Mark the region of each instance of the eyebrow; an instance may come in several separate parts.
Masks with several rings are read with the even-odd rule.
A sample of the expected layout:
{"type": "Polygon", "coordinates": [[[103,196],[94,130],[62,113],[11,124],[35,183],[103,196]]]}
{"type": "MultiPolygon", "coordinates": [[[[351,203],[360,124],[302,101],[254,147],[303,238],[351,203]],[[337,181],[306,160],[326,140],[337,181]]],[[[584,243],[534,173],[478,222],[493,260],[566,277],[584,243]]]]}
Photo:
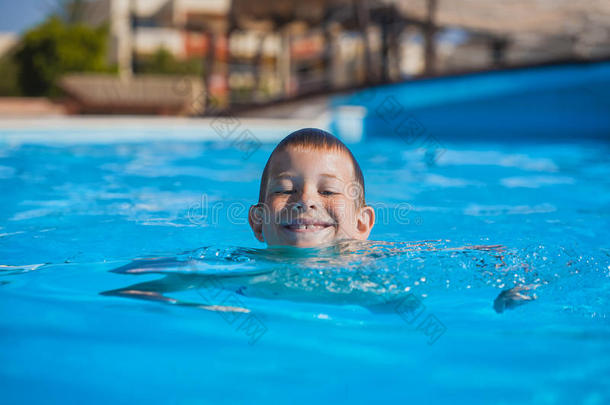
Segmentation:
{"type": "Polygon", "coordinates": [[[272,177],[272,179],[285,178],[290,178],[294,177],[294,174],[290,172],[282,172],[277,175],[272,177]]]}
{"type": "MultiPolygon", "coordinates": [[[[291,172],[282,172],[277,175],[272,177],[272,180],[280,179],[285,178],[290,178],[295,177],[293,173],[291,172]]],[[[326,177],[333,178],[342,181],[344,180],[340,177],[334,174],[330,173],[323,173],[319,175],[322,177],[326,177]]]]}

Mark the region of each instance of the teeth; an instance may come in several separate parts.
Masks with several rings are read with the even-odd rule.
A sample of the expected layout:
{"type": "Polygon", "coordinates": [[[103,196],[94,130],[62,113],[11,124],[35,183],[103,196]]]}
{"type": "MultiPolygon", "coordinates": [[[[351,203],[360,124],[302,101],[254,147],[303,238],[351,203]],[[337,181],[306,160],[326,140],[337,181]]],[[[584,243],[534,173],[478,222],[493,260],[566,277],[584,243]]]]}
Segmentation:
{"type": "Polygon", "coordinates": [[[289,226],[291,229],[300,230],[317,230],[323,228],[323,226],[319,225],[312,225],[298,224],[294,224],[289,226]]]}

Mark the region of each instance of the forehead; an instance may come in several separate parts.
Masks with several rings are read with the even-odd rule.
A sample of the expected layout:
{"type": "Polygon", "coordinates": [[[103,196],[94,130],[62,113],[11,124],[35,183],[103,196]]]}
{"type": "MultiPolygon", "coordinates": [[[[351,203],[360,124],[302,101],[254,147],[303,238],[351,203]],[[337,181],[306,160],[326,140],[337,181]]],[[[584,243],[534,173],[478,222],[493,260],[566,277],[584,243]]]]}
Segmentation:
{"type": "Polygon", "coordinates": [[[306,177],[322,174],[332,174],[345,181],[349,181],[355,177],[354,168],[350,157],[344,152],[339,150],[295,147],[291,146],[275,154],[270,163],[270,168],[269,177],[272,179],[282,174],[287,172],[293,175],[306,177]]]}

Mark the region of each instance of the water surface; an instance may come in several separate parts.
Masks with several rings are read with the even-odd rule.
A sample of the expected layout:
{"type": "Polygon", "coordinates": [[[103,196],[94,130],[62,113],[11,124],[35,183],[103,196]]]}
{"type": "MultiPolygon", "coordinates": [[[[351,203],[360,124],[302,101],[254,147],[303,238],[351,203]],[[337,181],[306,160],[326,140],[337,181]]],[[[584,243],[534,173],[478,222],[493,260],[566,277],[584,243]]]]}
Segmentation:
{"type": "Polygon", "coordinates": [[[371,402],[375,401],[488,403],[601,404],[609,401],[610,328],[608,323],[610,254],[610,165],[608,144],[602,141],[544,142],[443,141],[443,153],[434,159],[398,140],[376,139],[350,146],[363,168],[367,184],[367,201],[376,208],[378,220],[369,243],[303,251],[267,250],[255,240],[247,224],[247,208],[257,197],[259,176],[273,145],[266,144],[246,161],[230,142],[170,142],[63,145],[59,146],[5,142],[0,145],[0,385],[5,403],[81,401],[124,403],[252,403],[371,402]],[[502,291],[525,285],[523,305],[493,307],[502,291]]]}

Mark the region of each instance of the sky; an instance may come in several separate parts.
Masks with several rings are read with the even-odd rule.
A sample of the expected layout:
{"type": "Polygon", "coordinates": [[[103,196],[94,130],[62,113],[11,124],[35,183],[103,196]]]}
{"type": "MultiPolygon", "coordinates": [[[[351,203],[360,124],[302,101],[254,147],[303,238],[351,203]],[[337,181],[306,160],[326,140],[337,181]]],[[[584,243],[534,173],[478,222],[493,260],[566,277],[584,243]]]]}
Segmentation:
{"type": "Polygon", "coordinates": [[[0,0],[0,32],[11,32],[20,33],[42,21],[49,12],[54,9],[58,1],[56,0],[0,0]]]}

